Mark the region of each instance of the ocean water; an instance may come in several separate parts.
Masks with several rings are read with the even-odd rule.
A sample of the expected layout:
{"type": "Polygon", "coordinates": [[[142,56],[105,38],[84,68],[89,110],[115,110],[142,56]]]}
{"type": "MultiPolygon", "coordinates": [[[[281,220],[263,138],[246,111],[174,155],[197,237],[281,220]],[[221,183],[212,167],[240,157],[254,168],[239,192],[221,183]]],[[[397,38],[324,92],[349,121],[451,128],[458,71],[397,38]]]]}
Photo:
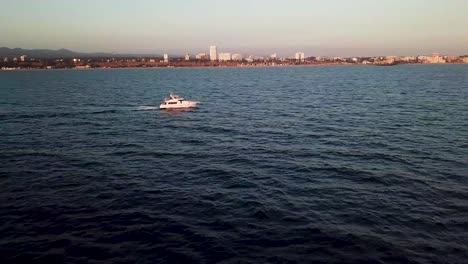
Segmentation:
{"type": "Polygon", "coordinates": [[[137,69],[62,71],[28,71],[0,72],[0,263],[468,263],[468,65],[416,66],[388,67],[339,67],[192,69],[137,69]],[[188,111],[160,111],[158,106],[171,90],[186,98],[201,101],[200,108],[188,111]]]}

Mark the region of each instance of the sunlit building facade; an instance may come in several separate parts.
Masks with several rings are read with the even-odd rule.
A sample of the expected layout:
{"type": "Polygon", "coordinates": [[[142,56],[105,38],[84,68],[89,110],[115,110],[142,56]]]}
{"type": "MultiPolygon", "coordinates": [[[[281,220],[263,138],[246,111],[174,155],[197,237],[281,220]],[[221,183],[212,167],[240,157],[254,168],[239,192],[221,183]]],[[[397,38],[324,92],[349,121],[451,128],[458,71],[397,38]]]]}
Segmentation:
{"type": "Polygon", "coordinates": [[[211,61],[215,61],[219,59],[218,58],[217,47],[215,46],[210,46],[210,59],[211,61]]]}
{"type": "Polygon", "coordinates": [[[219,61],[230,61],[232,60],[232,56],[231,53],[219,53],[218,58],[219,61]]]}

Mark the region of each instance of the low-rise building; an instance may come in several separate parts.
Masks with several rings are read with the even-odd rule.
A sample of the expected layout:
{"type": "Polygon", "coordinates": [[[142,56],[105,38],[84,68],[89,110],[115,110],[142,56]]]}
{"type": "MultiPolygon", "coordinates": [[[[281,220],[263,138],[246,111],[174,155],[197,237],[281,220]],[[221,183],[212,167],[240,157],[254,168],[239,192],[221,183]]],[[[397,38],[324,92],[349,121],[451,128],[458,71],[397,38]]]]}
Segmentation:
{"type": "Polygon", "coordinates": [[[219,53],[218,56],[218,60],[221,61],[230,61],[232,60],[232,56],[231,53],[219,53]]]}
{"type": "Polygon", "coordinates": [[[401,61],[408,62],[412,62],[417,60],[417,57],[413,56],[403,56],[398,59],[401,61]]]}
{"type": "Polygon", "coordinates": [[[3,62],[8,62],[9,61],[8,57],[4,57],[3,60],[3,62]]]}
{"type": "Polygon", "coordinates": [[[463,63],[468,63],[468,57],[463,57],[462,59],[463,63]]]}
{"type": "Polygon", "coordinates": [[[198,54],[194,57],[198,60],[208,60],[209,58],[207,54],[205,53],[201,53],[199,54],[198,54]]]}
{"type": "Polygon", "coordinates": [[[419,56],[418,59],[419,60],[423,63],[436,64],[442,63],[446,63],[446,61],[444,57],[437,53],[434,53],[430,56],[419,56]]]}
{"type": "Polygon", "coordinates": [[[185,55],[185,61],[189,61],[190,59],[190,55],[191,54],[187,53],[185,55]]]}
{"type": "Polygon", "coordinates": [[[21,62],[25,62],[26,60],[27,55],[22,55],[21,57],[20,55],[20,60],[21,62]]]}
{"type": "Polygon", "coordinates": [[[90,65],[78,65],[74,67],[77,69],[87,69],[91,68],[90,65]]]}
{"type": "Polygon", "coordinates": [[[248,59],[251,59],[253,61],[260,61],[265,60],[265,58],[261,56],[250,55],[249,54],[248,59]]]}
{"type": "Polygon", "coordinates": [[[169,62],[169,55],[168,54],[164,54],[163,59],[164,57],[164,62],[167,63],[169,62]]]}
{"type": "Polygon", "coordinates": [[[449,56],[445,56],[445,59],[447,63],[455,63],[460,62],[460,57],[458,56],[451,55],[449,56]]]}
{"type": "Polygon", "coordinates": [[[243,60],[243,56],[240,54],[232,54],[232,60],[237,61],[241,61],[243,60]]]}

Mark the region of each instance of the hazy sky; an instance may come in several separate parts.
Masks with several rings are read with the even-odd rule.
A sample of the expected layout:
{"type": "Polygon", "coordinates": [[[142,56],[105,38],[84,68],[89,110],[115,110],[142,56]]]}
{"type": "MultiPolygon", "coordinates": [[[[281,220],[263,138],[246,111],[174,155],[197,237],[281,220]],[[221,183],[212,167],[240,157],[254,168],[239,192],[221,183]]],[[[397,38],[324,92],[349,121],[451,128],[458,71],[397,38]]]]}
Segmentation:
{"type": "Polygon", "coordinates": [[[419,54],[437,52],[448,54],[468,54],[468,0],[277,0],[169,0],[163,1],[147,0],[0,0],[0,46],[28,48],[71,49],[77,51],[98,51],[128,53],[189,53],[208,52],[209,45],[217,45],[219,51],[250,53],[261,55],[276,52],[281,55],[289,55],[296,51],[305,51],[307,56],[318,55],[342,56],[419,54]]]}

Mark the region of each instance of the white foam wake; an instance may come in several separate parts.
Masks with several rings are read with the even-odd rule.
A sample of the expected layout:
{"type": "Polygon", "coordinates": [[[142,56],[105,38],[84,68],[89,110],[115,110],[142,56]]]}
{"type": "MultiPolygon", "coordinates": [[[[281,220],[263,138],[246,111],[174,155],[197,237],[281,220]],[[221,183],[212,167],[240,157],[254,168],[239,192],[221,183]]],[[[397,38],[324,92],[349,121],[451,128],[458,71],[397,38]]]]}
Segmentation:
{"type": "Polygon", "coordinates": [[[159,109],[159,106],[139,106],[137,109],[137,110],[142,111],[156,110],[159,109]]]}

